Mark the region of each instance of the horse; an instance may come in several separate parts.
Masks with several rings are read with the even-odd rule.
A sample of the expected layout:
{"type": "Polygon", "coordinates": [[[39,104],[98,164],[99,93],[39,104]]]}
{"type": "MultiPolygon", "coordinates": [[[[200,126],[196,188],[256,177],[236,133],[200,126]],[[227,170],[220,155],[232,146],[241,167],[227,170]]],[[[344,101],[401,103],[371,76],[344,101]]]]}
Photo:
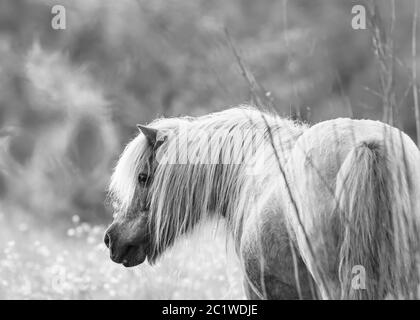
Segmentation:
{"type": "Polygon", "coordinates": [[[113,261],[131,267],[141,264],[147,259],[151,265],[182,236],[191,232],[200,222],[215,218],[223,219],[243,268],[245,293],[249,299],[371,299],[406,296],[414,297],[419,282],[417,266],[419,237],[417,227],[420,217],[420,152],[412,140],[398,129],[377,121],[365,120],[338,119],[321,122],[311,127],[250,106],[240,106],[198,117],[159,118],[148,125],[138,125],[139,133],[126,147],[120,157],[111,177],[108,198],[114,209],[114,220],[105,233],[104,240],[113,261]],[[356,265],[367,277],[359,277],[355,286],[353,272],[356,265]]]}

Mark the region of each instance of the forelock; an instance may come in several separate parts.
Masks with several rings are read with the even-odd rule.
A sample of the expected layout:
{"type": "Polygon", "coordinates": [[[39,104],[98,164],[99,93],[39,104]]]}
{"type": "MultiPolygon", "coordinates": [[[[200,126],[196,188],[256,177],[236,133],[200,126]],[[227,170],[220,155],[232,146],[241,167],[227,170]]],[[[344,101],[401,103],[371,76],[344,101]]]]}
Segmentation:
{"type": "Polygon", "coordinates": [[[122,210],[127,209],[131,203],[134,197],[137,183],[137,176],[143,169],[147,165],[151,155],[152,149],[143,134],[139,133],[125,148],[119,159],[112,175],[109,190],[109,196],[117,200],[120,205],[122,210]]]}

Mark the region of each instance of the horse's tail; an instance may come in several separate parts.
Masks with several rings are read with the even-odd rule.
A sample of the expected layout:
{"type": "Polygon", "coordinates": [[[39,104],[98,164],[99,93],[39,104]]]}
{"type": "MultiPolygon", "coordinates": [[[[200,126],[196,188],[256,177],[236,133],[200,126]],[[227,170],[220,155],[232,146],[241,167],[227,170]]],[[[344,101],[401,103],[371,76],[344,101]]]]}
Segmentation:
{"type": "Polygon", "coordinates": [[[414,212],[410,201],[409,182],[406,167],[406,163],[394,154],[388,153],[386,147],[375,141],[363,143],[355,147],[347,156],[341,167],[337,178],[336,193],[341,227],[340,238],[342,242],[339,257],[339,275],[341,286],[341,299],[378,299],[390,297],[400,298],[415,297],[419,283],[418,274],[416,268],[416,253],[418,249],[418,236],[414,212]]]}

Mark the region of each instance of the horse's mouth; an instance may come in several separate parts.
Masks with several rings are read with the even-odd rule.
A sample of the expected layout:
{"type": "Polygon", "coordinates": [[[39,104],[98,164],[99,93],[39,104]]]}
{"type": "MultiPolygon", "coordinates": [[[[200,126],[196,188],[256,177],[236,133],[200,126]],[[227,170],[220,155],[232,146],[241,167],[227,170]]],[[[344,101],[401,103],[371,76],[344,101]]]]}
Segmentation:
{"type": "Polygon", "coordinates": [[[127,247],[125,251],[122,255],[120,260],[114,262],[120,263],[125,267],[130,268],[128,267],[133,267],[139,265],[144,262],[147,256],[146,247],[143,245],[132,245],[127,247]]]}

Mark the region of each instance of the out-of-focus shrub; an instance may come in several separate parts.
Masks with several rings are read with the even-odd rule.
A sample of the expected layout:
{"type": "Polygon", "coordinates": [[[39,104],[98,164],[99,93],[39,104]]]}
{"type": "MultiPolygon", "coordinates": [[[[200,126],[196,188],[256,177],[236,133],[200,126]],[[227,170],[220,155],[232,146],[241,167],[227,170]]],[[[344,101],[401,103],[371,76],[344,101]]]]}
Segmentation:
{"type": "Polygon", "coordinates": [[[114,161],[119,151],[118,136],[110,115],[108,103],[101,89],[83,68],[74,68],[66,55],[44,50],[36,43],[25,57],[23,75],[25,80],[22,89],[28,102],[28,108],[23,109],[16,119],[17,124],[14,131],[4,142],[8,147],[4,150],[5,167],[10,173],[11,186],[7,198],[8,202],[24,207],[41,221],[46,220],[52,221],[69,219],[77,208],[85,220],[104,220],[107,216],[103,203],[107,180],[114,161]],[[92,200],[87,202],[86,197],[92,200]],[[79,207],[78,202],[83,203],[79,207]]]}

